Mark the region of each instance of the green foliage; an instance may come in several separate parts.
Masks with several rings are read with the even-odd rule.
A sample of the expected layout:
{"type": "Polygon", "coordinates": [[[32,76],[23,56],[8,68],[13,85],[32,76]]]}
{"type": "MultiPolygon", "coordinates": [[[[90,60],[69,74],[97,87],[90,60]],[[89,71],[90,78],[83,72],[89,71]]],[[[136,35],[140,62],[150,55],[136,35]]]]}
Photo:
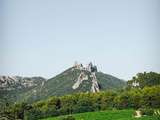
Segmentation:
{"type": "Polygon", "coordinates": [[[154,113],[154,109],[150,108],[140,108],[139,110],[141,111],[142,115],[147,115],[152,116],[154,113]]]}
{"type": "Polygon", "coordinates": [[[41,118],[45,118],[42,116],[44,115],[42,110],[41,110],[37,108],[34,108],[28,111],[26,111],[24,118],[26,120],[36,120],[41,118]]]}
{"type": "MultiPolygon", "coordinates": [[[[11,107],[7,104],[6,103],[6,107],[3,108],[4,110],[3,114],[10,117],[10,118],[19,119],[31,120],[35,120],[52,116],[55,116],[71,114],[87,112],[103,110],[118,109],[128,109],[132,108],[136,109],[141,108],[142,113],[146,115],[153,115],[154,111],[152,110],[155,109],[160,108],[160,86],[158,85],[154,86],[150,82],[145,82],[145,79],[152,78],[156,79],[156,84],[159,79],[157,74],[153,73],[146,73],[142,74],[138,74],[137,77],[132,78],[135,80],[139,80],[140,84],[139,88],[135,87],[133,88],[125,89],[118,91],[109,90],[105,92],[106,91],[95,93],[81,93],[77,92],[76,94],[61,96],[62,97],[55,96],[51,97],[46,100],[42,100],[34,103],[30,105],[25,103],[20,103],[15,105],[11,107]]],[[[78,72],[80,72],[75,70],[73,71],[68,70],[58,76],[57,76],[55,80],[51,80],[47,83],[48,87],[51,87],[49,91],[47,92],[51,95],[55,93],[52,93],[52,92],[54,88],[52,88],[53,83],[60,84],[61,84],[59,87],[67,84],[71,79],[71,77],[73,81],[76,75],[77,76],[78,72]],[[64,79],[65,77],[66,81],[64,79]]],[[[101,88],[105,88],[105,86],[107,83],[104,79],[105,79],[105,75],[101,73],[97,74],[97,78],[101,78],[101,88]]],[[[112,76],[106,76],[111,80],[112,76]]],[[[89,86],[81,86],[83,89],[89,86]]],[[[70,91],[69,89],[65,89],[65,92],[70,91]]],[[[127,83],[131,84],[131,80],[127,83]]],[[[61,93],[63,91],[64,93],[63,87],[62,89],[61,93]]],[[[44,98],[48,96],[48,94],[46,96],[44,95],[44,98]]],[[[43,93],[40,95],[45,94],[43,93]]],[[[112,86],[114,86],[113,83],[112,86]]],[[[53,86],[56,87],[58,86],[53,86]]]]}
{"type": "Polygon", "coordinates": [[[156,120],[160,120],[160,109],[158,109],[154,111],[154,115],[156,119],[156,120]]]}
{"type": "Polygon", "coordinates": [[[131,100],[130,102],[130,97],[128,93],[129,92],[124,92],[124,93],[119,95],[115,97],[114,102],[116,103],[115,106],[119,109],[128,108],[132,106],[130,104],[131,100]]]}
{"type": "Polygon", "coordinates": [[[133,88],[134,87],[139,88],[143,88],[149,86],[150,87],[151,86],[160,85],[160,74],[159,73],[151,72],[147,73],[146,72],[142,73],[139,73],[135,76],[131,79],[133,80],[129,80],[127,83],[128,88],[133,88]],[[132,84],[137,83],[139,84],[135,86],[132,84]]]}
{"type": "Polygon", "coordinates": [[[24,117],[25,119],[26,120],[30,120],[30,119],[34,120],[47,117],[71,114],[86,112],[103,110],[118,109],[126,109],[135,108],[133,109],[142,108],[148,108],[146,109],[142,109],[143,114],[152,115],[150,114],[154,112],[153,111],[152,109],[160,108],[160,86],[154,86],[152,87],[146,87],[142,89],[131,89],[127,91],[122,91],[118,92],[112,91],[103,92],[95,93],[80,93],[58,97],[51,97],[45,101],[41,101],[33,103],[31,106],[23,103],[24,104],[16,104],[14,107],[10,108],[10,112],[16,119],[24,117]]]}
{"type": "Polygon", "coordinates": [[[114,100],[115,100],[115,105],[116,107],[121,109],[126,108],[136,108],[136,109],[141,107],[145,107],[158,108],[160,107],[160,86],[154,86],[152,87],[146,87],[142,89],[133,89],[126,91],[123,92],[117,96],[116,96],[114,100]]]}
{"type": "Polygon", "coordinates": [[[25,111],[27,111],[31,109],[32,108],[31,105],[30,105],[26,103],[18,103],[20,104],[15,104],[12,106],[10,106],[6,107],[3,111],[2,110],[0,115],[3,116],[7,117],[7,118],[12,120],[13,119],[23,119],[25,115],[25,111]]]}

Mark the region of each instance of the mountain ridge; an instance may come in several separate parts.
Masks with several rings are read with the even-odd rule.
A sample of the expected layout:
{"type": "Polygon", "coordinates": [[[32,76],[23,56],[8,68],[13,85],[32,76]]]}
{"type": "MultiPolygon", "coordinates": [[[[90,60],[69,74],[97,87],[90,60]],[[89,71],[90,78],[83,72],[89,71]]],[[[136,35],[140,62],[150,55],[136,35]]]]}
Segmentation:
{"type": "MultiPolygon", "coordinates": [[[[1,94],[1,98],[4,98],[4,96],[7,93],[8,96],[5,96],[5,97],[13,100],[10,100],[14,102],[17,101],[22,101],[31,102],[46,99],[51,96],[63,96],[63,95],[76,93],[83,92],[95,92],[108,90],[115,89],[120,89],[124,87],[125,87],[126,83],[125,81],[117,78],[111,75],[106,74],[101,72],[98,72],[97,67],[91,63],[84,67],[82,64],[76,64],[69,68],[65,70],[61,73],[49,79],[44,79],[40,76],[38,81],[36,78],[35,82],[37,82],[35,86],[28,87],[26,90],[25,87],[21,87],[25,89],[21,89],[9,90],[10,91],[0,89],[1,94]]],[[[29,84],[30,86],[30,82],[34,83],[32,80],[27,77],[26,76],[27,80],[23,78],[23,79],[20,77],[20,80],[23,84],[23,80],[25,81],[26,80],[30,81],[29,84]]],[[[37,78],[39,78],[38,77],[34,77],[37,78]]]]}
{"type": "MultiPolygon", "coordinates": [[[[35,92],[35,96],[31,95],[29,95],[29,93],[26,93],[26,96],[29,96],[27,95],[31,96],[25,99],[45,99],[51,96],[62,96],[68,94],[76,93],[81,92],[91,92],[92,82],[92,80],[90,76],[89,77],[90,73],[89,72],[83,69],[78,69],[74,66],[72,67],[71,67],[59,74],[54,77],[51,78],[46,81],[44,85],[40,88],[40,87],[35,88],[37,89],[33,89],[37,92],[35,92]],[[76,82],[78,78],[81,73],[81,72],[85,72],[83,73],[88,74],[88,80],[82,80],[82,82],[79,86],[78,88],[74,89],[73,90],[73,86],[76,82]]],[[[124,86],[125,88],[126,83],[125,81],[117,78],[111,75],[106,74],[101,72],[95,72],[96,78],[97,76],[97,81],[100,88],[100,91],[115,89],[122,89],[124,86]]],[[[32,91],[29,92],[32,93],[34,92],[32,91]]]]}

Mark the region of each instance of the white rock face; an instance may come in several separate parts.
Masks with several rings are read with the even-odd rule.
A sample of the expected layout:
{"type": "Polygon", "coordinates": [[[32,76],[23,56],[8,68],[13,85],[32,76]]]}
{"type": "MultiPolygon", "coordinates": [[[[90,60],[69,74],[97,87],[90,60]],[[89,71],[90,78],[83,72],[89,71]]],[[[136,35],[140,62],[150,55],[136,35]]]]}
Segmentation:
{"type": "Polygon", "coordinates": [[[84,80],[88,80],[88,75],[84,75],[86,74],[83,72],[81,72],[79,76],[77,81],[76,82],[72,87],[73,89],[77,89],[79,86],[83,81],[84,80]]]}
{"type": "Polygon", "coordinates": [[[45,81],[45,79],[41,77],[28,77],[12,76],[0,76],[0,90],[9,90],[7,91],[18,89],[28,88],[31,87],[36,86],[43,81],[45,81]]]}
{"type": "Polygon", "coordinates": [[[96,68],[96,71],[94,70],[95,66],[94,69],[92,63],[89,63],[85,68],[82,64],[78,64],[77,61],[74,66],[74,69],[78,69],[82,71],[80,74],[76,82],[72,87],[73,89],[77,89],[84,80],[90,80],[88,79],[88,75],[86,75],[83,71],[86,71],[90,73],[90,77],[92,78],[92,83],[91,92],[95,92],[93,93],[98,92],[99,92],[99,87],[96,76],[95,72],[98,70],[96,68]]]}
{"type": "Polygon", "coordinates": [[[91,73],[92,77],[92,85],[91,90],[93,93],[101,91],[99,89],[99,87],[95,73],[91,73]]]}

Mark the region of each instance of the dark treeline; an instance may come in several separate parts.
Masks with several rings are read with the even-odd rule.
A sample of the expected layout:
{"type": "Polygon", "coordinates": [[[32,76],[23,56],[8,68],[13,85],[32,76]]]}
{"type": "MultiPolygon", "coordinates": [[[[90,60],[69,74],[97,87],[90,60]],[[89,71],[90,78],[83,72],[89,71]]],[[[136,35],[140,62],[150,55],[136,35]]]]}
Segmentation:
{"type": "Polygon", "coordinates": [[[160,108],[160,86],[155,86],[151,87],[145,87],[142,89],[136,89],[124,90],[117,92],[111,91],[95,93],[81,93],[59,97],[52,97],[44,101],[40,101],[32,104],[30,105],[25,103],[17,104],[5,110],[6,114],[8,114],[8,116],[12,116],[15,119],[36,120],[42,118],[53,116],[64,115],[69,114],[80,113],[84,112],[95,111],[111,109],[127,109],[131,108],[135,109],[142,108],[160,108]]]}

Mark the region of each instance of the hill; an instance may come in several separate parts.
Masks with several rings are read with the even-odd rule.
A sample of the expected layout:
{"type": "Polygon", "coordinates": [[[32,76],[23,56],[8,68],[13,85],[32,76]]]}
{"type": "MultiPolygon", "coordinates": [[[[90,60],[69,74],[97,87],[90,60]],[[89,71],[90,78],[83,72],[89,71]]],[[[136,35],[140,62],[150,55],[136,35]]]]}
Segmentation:
{"type": "Polygon", "coordinates": [[[81,64],[77,64],[73,66],[56,76],[47,80],[41,77],[34,77],[28,78],[30,77],[10,76],[1,76],[0,79],[0,92],[1,102],[3,105],[3,101],[8,101],[8,103],[19,101],[20,102],[24,101],[26,102],[30,102],[37,101],[42,99],[46,99],[51,96],[62,96],[68,94],[83,92],[95,92],[114,89],[119,89],[125,87],[126,83],[126,82],[113,76],[106,74],[97,71],[97,67],[93,65],[92,66],[92,62],[85,67],[81,64]]]}
{"type": "Polygon", "coordinates": [[[152,72],[147,72],[149,73],[145,72],[143,73],[137,73],[136,76],[134,76],[131,80],[127,81],[127,88],[143,88],[148,86],[148,87],[160,85],[160,73],[152,72]]]}
{"type": "Polygon", "coordinates": [[[68,69],[56,76],[46,81],[43,86],[38,86],[30,91],[26,93],[23,95],[21,95],[26,97],[22,97],[30,101],[37,100],[45,99],[51,96],[60,96],[68,94],[83,92],[94,92],[115,89],[119,89],[125,87],[126,83],[122,80],[110,75],[95,71],[90,72],[90,71],[83,68],[77,68],[74,66],[68,69]]]}
{"type": "Polygon", "coordinates": [[[16,101],[21,98],[18,97],[20,96],[18,95],[23,94],[38,86],[42,84],[46,81],[46,79],[42,77],[29,77],[13,76],[0,76],[0,105],[4,104],[6,102],[11,103],[16,101]]]}

